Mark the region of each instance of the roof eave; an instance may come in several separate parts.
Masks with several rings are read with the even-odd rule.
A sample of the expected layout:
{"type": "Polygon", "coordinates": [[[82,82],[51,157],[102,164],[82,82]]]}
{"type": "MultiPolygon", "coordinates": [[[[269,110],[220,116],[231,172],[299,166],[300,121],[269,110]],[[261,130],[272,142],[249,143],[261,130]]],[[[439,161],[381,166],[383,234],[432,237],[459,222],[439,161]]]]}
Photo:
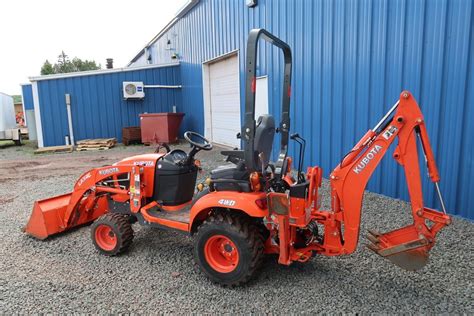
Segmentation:
{"type": "Polygon", "coordinates": [[[179,9],[174,18],[156,35],[147,43],[127,65],[127,67],[128,67],[135,62],[144,54],[146,49],[152,45],[166,33],[176,22],[184,16],[195,6],[201,1],[199,0],[190,0],[180,9],[179,9]]]}
{"type": "Polygon", "coordinates": [[[179,66],[181,64],[178,62],[171,62],[173,63],[162,64],[158,64],[148,65],[136,67],[129,67],[108,69],[104,69],[87,71],[75,72],[55,74],[39,76],[34,76],[27,78],[32,82],[38,81],[58,79],[76,77],[95,75],[115,73],[118,72],[125,72],[136,71],[155,68],[159,68],[179,66]]]}

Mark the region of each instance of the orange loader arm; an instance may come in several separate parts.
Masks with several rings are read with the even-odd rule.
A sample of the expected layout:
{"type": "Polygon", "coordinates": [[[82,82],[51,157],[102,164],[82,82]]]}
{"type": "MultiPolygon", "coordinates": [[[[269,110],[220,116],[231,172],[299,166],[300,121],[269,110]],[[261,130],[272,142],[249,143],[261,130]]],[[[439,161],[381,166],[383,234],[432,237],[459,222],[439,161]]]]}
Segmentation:
{"type": "Polygon", "coordinates": [[[66,231],[74,227],[89,223],[93,221],[108,211],[107,194],[113,194],[113,199],[117,199],[122,202],[129,201],[131,210],[136,213],[141,207],[143,191],[141,182],[142,172],[142,168],[134,165],[118,165],[116,166],[109,166],[93,169],[83,174],[75,184],[73,192],[43,200],[36,201],[30,218],[24,229],[26,233],[39,239],[45,239],[52,235],[66,231]],[[117,184],[117,175],[130,174],[130,185],[128,189],[121,188],[117,184]],[[114,183],[111,185],[104,185],[104,182],[114,183]]]}
{"type": "Polygon", "coordinates": [[[438,185],[440,179],[426,130],[423,116],[417,102],[409,92],[403,91],[400,99],[374,129],[368,131],[364,136],[333,171],[330,176],[331,190],[332,212],[315,210],[313,213],[318,221],[324,223],[325,229],[323,248],[323,253],[327,255],[336,255],[353,253],[358,243],[363,194],[369,179],[392,143],[398,137],[398,144],[393,154],[393,158],[404,168],[411,204],[411,210],[413,217],[413,224],[391,232],[383,234],[373,231],[369,231],[368,239],[372,242],[368,247],[376,253],[409,270],[414,270],[426,264],[428,252],[434,244],[435,237],[439,230],[450,223],[450,218],[446,213],[438,185]],[[426,161],[430,180],[435,183],[443,211],[442,213],[424,206],[423,202],[418,153],[416,141],[417,136],[420,138],[426,161]],[[387,118],[394,112],[391,122],[387,118]]]}

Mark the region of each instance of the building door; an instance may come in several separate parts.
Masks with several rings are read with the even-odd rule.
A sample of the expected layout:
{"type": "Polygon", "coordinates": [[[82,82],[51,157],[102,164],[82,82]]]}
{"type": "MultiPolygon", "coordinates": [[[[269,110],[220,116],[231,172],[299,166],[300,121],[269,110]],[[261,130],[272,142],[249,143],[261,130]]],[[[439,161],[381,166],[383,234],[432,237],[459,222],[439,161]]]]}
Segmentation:
{"type": "Polygon", "coordinates": [[[266,114],[269,114],[268,99],[268,78],[267,76],[257,77],[256,83],[255,112],[255,119],[257,120],[259,116],[266,114]]]}
{"type": "Polygon", "coordinates": [[[208,69],[208,91],[209,113],[206,124],[209,128],[211,141],[220,144],[235,147],[240,147],[240,140],[236,138],[236,134],[241,131],[240,105],[239,72],[238,55],[234,55],[209,64],[208,69]]]}

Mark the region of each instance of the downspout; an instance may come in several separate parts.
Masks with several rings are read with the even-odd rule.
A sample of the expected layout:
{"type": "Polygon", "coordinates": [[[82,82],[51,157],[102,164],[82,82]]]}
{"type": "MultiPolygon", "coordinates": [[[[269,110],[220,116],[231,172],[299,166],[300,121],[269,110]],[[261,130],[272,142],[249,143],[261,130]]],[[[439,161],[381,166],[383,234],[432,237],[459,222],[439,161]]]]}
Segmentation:
{"type": "Polygon", "coordinates": [[[68,122],[69,131],[70,139],[70,144],[73,146],[75,146],[75,141],[74,136],[72,119],[71,108],[70,94],[65,94],[65,98],[67,110],[68,122]]]}

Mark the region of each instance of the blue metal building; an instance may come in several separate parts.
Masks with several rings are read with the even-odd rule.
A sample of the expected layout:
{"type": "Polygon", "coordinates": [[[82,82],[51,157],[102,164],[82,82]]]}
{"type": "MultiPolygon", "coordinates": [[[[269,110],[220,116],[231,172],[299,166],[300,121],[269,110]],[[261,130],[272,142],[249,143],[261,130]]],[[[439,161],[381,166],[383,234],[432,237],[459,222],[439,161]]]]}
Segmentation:
{"type": "Polygon", "coordinates": [[[33,98],[32,91],[32,85],[30,84],[24,84],[21,86],[22,90],[22,98],[23,106],[25,111],[30,110],[34,110],[33,98]]]}
{"type": "MultiPolygon", "coordinates": [[[[170,23],[151,40],[130,62],[129,68],[176,64],[180,66],[166,68],[168,72],[160,84],[181,84],[180,91],[166,91],[141,105],[115,101],[114,105],[104,105],[110,97],[117,98],[120,82],[114,88],[103,83],[100,77],[33,79],[33,97],[40,103],[45,145],[55,144],[66,131],[63,109],[57,107],[63,100],[65,92],[74,88],[75,104],[86,104],[75,116],[74,126],[83,138],[117,136],[119,123],[134,125],[137,112],[167,111],[173,103],[186,115],[183,128],[203,133],[216,142],[235,146],[234,133],[241,120],[244,98],[244,68],[246,41],[251,28],[265,28],[289,44],[293,51],[293,69],[291,109],[291,131],[299,133],[308,140],[305,165],[322,165],[326,177],[358,139],[394,104],[402,90],[412,91],[424,113],[428,130],[442,178],[441,186],[450,213],[474,219],[474,148],[472,137],[474,130],[474,15],[473,0],[365,0],[258,0],[256,5],[248,7],[245,0],[190,0],[170,23]],[[162,106],[153,108],[151,103],[159,102],[160,98],[166,100],[162,106]],[[87,89],[93,89],[95,93],[85,96],[87,89]]],[[[262,43],[258,61],[257,102],[279,119],[279,104],[281,93],[282,56],[280,52],[262,43]]],[[[389,153],[368,184],[369,190],[394,197],[408,199],[403,171],[395,163],[389,153]]],[[[425,204],[434,207],[439,207],[432,184],[424,178],[425,204]]],[[[137,68],[135,80],[145,71],[137,68]]],[[[293,144],[289,153],[294,155],[296,151],[293,144]]]]}
{"type": "MultiPolygon", "coordinates": [[[[246,1],[224,0],[194,0],[189,2],[167,26],[131,61],[130,66],[165,63],[178,59],[181,65],[182,103],[183,109],[194,121],[188,126],[209,136],[208,107],[208,65],[222,56],[234,55],[238,57],[240,104],[244,102],[244,66],[247,35],[251,28],[265,28],[285,41],[292,47],[294,64],[292,91],[292,131],[299,133],[309,140],[305,164],[319,164],[324,168],[326,176],[360,137],[375,124],[397,99],[403,89],[413,92],[423,110],[441,174],[443,191],[450,212],[474,219],[474,158],[473,154],[474,114],[474,16],[473,1],[428,0],[424,1],[367,1],[323,0],[293,1],[259,0],[255,7],[247,7],[246,1]]],[[[258,69],[259,75],[267,77],[269,111],[278,117],[279,98],[281,94],[282,57],[278,51],[261,43],[258,69]]],[[[408,199],[403,173],[389,157],[382,164],[368,185],[369,190],[395,197],[408,199]]],[[[432,185],[424,179],[425,201],[428,205],[439,207],[432,185]]]]}
{"type": "MultiPolygon", "coordinates": [[[[117,137],[120,141],[122,128],[130,126],[139,126],[139,113],[171,112],[175,106],[179,112],[181,108],[181,93],[179,89],[154,88],[146,89],[146,97],[142,100],[123,99],[122,83],[126,81],[142,82],[147,85],[178,86],[180,80],[179,63],[172,64],[152,65],[134,68],[114,69],[43,76],[30,78],[31,82],[31,97],[33,101],[38,142],[39,147],[48,146],[63,145],[65,141],[65,136],[69,135],[69,126],[66,106],[65,95],[69,93],[71,101],[71,111],[74,139],[78,140],[96,138],[117,137]]],[[[24,86],[24,98],[29,99],[28,86],[24,86]]]]}

